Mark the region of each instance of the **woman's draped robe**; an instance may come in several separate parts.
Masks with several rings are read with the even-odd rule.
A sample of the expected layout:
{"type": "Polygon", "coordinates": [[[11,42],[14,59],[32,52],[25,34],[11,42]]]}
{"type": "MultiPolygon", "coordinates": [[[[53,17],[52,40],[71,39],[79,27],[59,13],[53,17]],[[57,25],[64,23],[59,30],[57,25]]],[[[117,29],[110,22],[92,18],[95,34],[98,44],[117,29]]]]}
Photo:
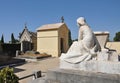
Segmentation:
{"type": "Polygon", "coordinates": [[[100,46],[94,34],[87,24],[86,24],[82,26],[81,25],[79,32],[78,41],[73,42],[73,43],[69,49],[67,53],[62,53],[60,59],[66,61],[70,63],[79,63],[83,61],[86,61],[91,60],[91,59],[96,57],[97,56],[97,52],[101,50],[100,46]]]}

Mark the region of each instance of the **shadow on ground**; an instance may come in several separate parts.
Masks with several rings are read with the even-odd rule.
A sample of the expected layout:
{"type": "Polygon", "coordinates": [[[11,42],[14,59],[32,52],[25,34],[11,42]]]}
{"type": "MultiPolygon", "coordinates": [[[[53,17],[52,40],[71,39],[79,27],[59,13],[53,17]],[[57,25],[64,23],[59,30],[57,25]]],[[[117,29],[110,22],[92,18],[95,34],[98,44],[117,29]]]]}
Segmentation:
{"type": "Polygon", "coordinates": [[[4,61],[0,61],[0,69],[1,69],[7,66],[12,67],[13,67],[25,64],[26,63],[24,59],[21,59],[14,58],[4,61]]]}
{"type": "Polygon", "coordinates": [[[25,69],[15,68],[14,69],[14,73],[16,73],[20,72],[25,71],[25,69]]]}

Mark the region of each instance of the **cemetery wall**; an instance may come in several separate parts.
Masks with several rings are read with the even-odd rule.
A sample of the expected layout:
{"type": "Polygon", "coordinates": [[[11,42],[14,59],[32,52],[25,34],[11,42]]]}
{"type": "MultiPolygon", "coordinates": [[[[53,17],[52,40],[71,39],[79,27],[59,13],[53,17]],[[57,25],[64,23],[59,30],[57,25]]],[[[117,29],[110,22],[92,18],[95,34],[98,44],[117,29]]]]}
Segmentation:
{"type": "Polygon", "coordinates": [[[118,54],[120,54],[120,42],[107,42],[106,47],[110,48],[108,49],[113,49],[117,51],[118,54]]]}

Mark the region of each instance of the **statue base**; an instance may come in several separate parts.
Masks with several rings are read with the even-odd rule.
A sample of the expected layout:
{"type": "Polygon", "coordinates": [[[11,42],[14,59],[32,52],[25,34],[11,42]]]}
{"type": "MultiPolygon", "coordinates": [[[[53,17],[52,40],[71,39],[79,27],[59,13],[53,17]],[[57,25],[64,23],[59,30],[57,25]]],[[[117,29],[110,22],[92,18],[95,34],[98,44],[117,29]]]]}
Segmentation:
{"type": "Polygon", "coordinates": [[[84,71],[77,70],[63,69],[55,68],[57,69],[53,69],[48,71],[46,79],[44,83],[120,83],[120,75],[112,74],[107,74],[99,73],[84,71]]]}
{"type": "Polygon", "coordinates": [[[66,69],[79,70],[93,72],[98,72],[112,74],[120,74],[120,62],[106,61],[98,61],[94,60],[88,61],[84,61],[80,63],[76,64],[72,64],[67,62],[63,60],[60,60],[60,69],[66,69]]]}

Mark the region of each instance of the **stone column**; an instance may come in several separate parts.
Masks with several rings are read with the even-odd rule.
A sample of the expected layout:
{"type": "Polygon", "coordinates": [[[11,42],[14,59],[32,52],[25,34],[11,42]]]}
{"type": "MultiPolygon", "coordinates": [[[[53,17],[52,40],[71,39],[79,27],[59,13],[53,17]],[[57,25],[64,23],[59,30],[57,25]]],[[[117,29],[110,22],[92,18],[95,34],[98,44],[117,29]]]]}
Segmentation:
{"type": "Polygon", "coordinates": [[[21,42],[21,51],[23,51],[23,42],[21,42]]]}

